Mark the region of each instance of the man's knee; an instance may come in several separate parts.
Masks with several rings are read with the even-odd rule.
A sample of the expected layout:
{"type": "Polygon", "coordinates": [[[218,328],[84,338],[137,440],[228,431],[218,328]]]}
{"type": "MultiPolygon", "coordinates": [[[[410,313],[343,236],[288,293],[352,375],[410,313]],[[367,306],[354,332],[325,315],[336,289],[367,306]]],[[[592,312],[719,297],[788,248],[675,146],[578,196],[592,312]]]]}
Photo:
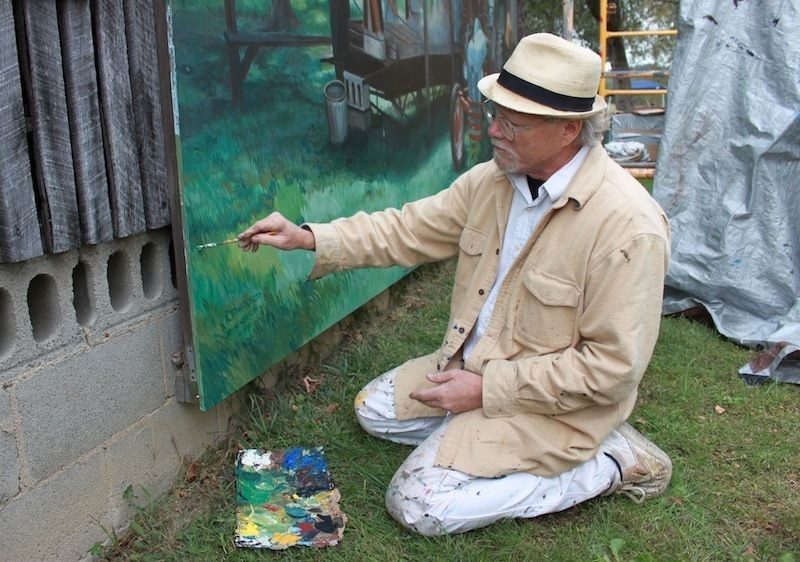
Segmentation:
{"type": "Polygon", "coordinates": [[[385,499],[387,510],[396,521],[408,529],[424,536],[439,536],[449,534],[446,520],[441,516],[444,499],[440,493],[426,494],[424,489],[418,486],[408,485],[408,481],[395,476],[387,489],[385,499]]]}
{"type": "Polygon", "coordinates": [[[370,393],[368,388],[364,387],[356,396],[353,404],[355,416],[359,424],[366,433],[378,437],[382,437],[385,432],[385,420],[375,411],[367,401],[370,393]]]}

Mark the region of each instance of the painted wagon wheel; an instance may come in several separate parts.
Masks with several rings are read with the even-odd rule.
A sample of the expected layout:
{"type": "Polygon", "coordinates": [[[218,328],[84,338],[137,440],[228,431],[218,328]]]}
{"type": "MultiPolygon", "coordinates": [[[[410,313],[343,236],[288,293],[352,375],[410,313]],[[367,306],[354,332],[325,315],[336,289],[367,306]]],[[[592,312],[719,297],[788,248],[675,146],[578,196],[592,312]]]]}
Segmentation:
{"type": "Polygon", "coordinates": [[[465,135],[466,123],[463,99],[462,96],[462,89],[460,84],[456,83],[452,86],[450,101],[450,140],[452,161],[454,170],[459,171],[464,168],[465,160],[465,144],[464,139],[465,135]]]}

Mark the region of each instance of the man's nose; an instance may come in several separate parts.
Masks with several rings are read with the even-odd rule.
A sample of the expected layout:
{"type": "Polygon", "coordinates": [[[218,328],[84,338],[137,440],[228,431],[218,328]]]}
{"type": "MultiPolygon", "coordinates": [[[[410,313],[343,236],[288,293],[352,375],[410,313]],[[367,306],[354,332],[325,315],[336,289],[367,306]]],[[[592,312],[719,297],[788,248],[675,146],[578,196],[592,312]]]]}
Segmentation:
{"type": "Polygon", "coordinates": [[[503,139],[504,137],[500,130],[499,126],[495,120],[488,125],[487,132],[491,138],[492,137],[496,139],[503,139]]]}

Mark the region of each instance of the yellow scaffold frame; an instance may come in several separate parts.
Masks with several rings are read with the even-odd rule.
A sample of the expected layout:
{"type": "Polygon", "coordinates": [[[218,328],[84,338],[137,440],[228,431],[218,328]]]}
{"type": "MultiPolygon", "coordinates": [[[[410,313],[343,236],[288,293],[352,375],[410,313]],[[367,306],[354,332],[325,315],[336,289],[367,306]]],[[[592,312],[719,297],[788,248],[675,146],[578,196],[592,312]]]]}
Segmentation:
{"type": "Polygon", "coordinates": [[[606,71],[607,53],[607,40],[614,37],[668,36],[676,36],[678,31],[674,29],[666,30],[616,31],[609,31],[607,28],[609,4],[616,6],[615,2],[607,0],[600,0],[599,45],[602,67],[602,77],[598,93],[604,97],[615,95],[663,95],[667,94],[667,89],[607,89],[606,82],[607,78],[656,77],[669,77],[669,70],[618,70],[606,71]]]}

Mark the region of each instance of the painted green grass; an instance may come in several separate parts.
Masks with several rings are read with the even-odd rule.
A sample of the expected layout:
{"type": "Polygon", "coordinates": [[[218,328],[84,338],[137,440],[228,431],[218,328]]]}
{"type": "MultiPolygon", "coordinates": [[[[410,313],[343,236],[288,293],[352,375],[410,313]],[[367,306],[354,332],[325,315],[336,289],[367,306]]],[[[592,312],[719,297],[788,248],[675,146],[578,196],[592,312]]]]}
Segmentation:
{"type": "MultiPolygon", "coordinates": [[[[195,362],[202,409],[209,408],[371,298],[407,272],[399,269],[346,272],[313,284],[305,281],[313,259],[305,252],[281,253],[267,248],[254,255],[241,253],[234,245],[197,251],[198,245],[230,238],[276,209],[295,222],[327,221],[340,216],[398,206],[444,189],[455,177],[449,153],[449,89],[433,89],[428,96],[410,99],[401,119],[388,103],[380,103],[383,113],[373,111],[372,127],[366,132],[353,132],[344,146],[334,146],[329,142],[323,86],[335,77],[333,67],[320,61],[329,54],[329,47],[264,49],[255,57],[244,85],[244,102],[240,110],[231,107],[227,55],[222,35],[225,20],[221,2],[180,2],[174,4],[173,19],[181,139],[181,198],[195,362]]],[[[302,24],[297,33],[329,34],[327,1],[310,0],[291,3],[302,24]]],[[[269,13],[269,4],[238,3],[241,29],[257,29],[269,13]]]]}
{"type": "Polygon", "coordinates": [[[341,506],[349,518],[342,544],[322,551],[294,548],[279,555],[284,560],[419,561],[596,561],[797,561],[800,549],[800,435],[797,431],[800,389],[791,384],[745,387],[735,372],[753,356],[753,352],[734,345],[706,327],[683,318],[664,318],[657,349],[640,389],[639,401],[630,421],[669,453],[674,463],[673,480],[665,495],[639,506],[622,497],[595,499],[567,511],[527,521],[507,521],[463,535],[439,538],[416,537],[398,526],[384,510],[383,496],[386,485],[410,449],[367,436],[356,423],[351,404],[356,393],[366,381],[413,356],[425,353],[437,347],[446,319],[453,263],[420,268],[398,284],[389,310],[358,313],[347,329],[345,341],[325,363],[287,374],[277,392],[252,390],[241,428],[226,446],[196,463],[163,500],[142,506],[129,535],[118,539],[104,552],[107,560],[228,560],[257,561],[279,554],[234,549],[234,462],[236,446],[267,448],[324,444],[333,475],[342,495],[341,506]],[[310,395],[299,382],[304,375],[320,383],[310,395]]]}

